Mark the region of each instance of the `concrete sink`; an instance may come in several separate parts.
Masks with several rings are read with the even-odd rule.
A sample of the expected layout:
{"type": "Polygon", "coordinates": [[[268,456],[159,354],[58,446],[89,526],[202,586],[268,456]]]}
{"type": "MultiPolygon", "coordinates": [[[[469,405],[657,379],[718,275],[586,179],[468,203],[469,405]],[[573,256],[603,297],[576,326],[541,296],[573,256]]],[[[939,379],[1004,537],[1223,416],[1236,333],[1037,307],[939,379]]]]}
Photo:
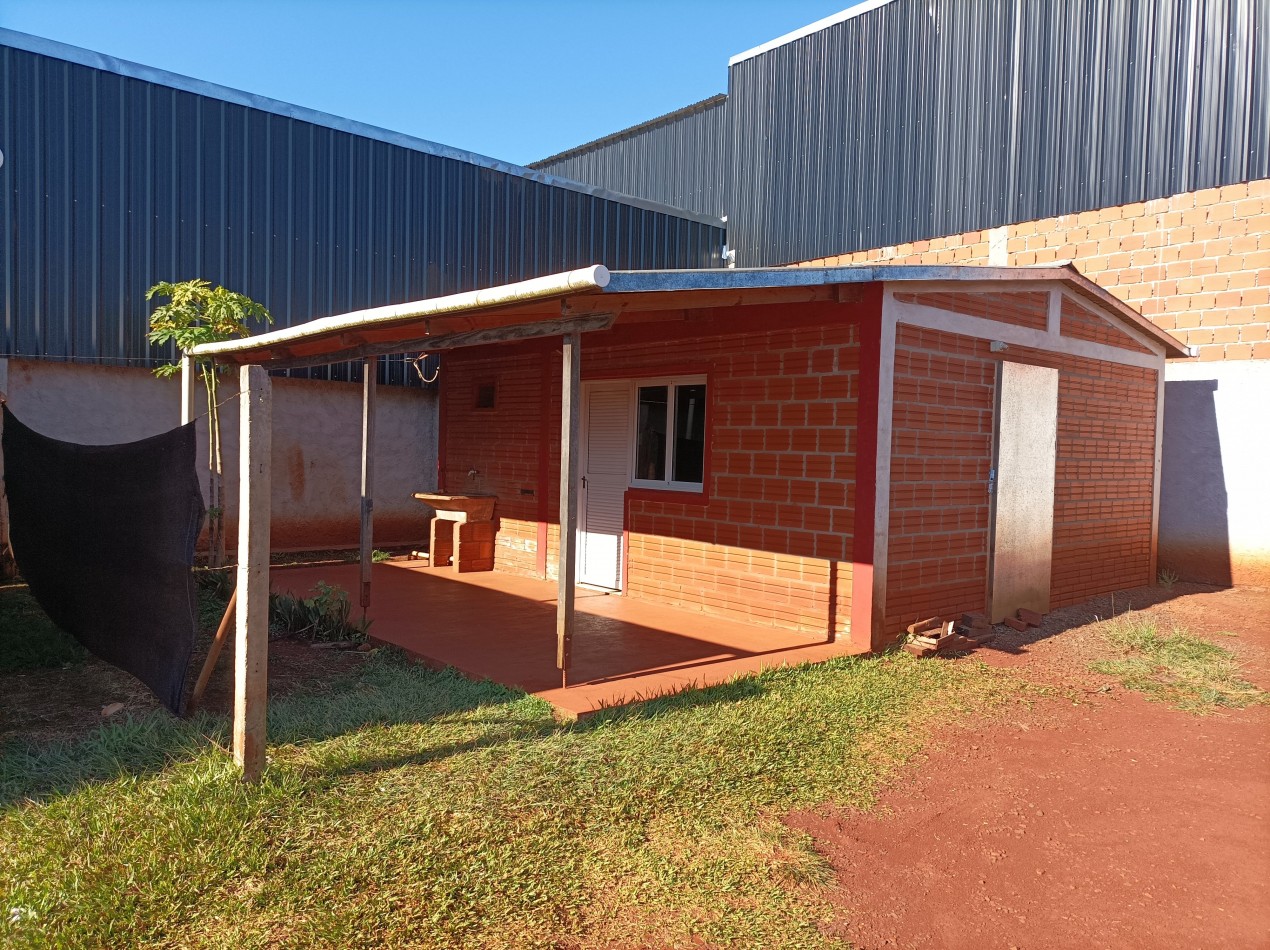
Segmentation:
{"type": "Polygon", "coordinates": [[[423,503],[435,509],[437,518],[462,523],[491,520],[497,496],[486,494],[473,494],[467,495],[455,494],[414,493],[413,497],[423,503]]]}

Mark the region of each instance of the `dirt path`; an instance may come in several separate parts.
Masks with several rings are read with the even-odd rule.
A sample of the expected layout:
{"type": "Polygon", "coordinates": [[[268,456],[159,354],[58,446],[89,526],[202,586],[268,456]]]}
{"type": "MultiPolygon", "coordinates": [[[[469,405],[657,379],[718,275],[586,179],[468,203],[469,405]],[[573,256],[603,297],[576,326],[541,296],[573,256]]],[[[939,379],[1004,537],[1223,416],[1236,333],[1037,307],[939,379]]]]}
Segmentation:
{"type": "MultiPolygon", "coordinates": [[[[1101,641],[1079,611],[1051,617],[1038,638],[1020,637],[984,659],[1015,668],[1030,679],[1063,687],[1067,696],[1017,704],[971,729],[948,727],[927,757],[884,796],[881,808],[867,815],[818,813],[791,816],[790,824],[810,832],[838,874],[835,900],[842,912],[832,931],[863,950],[869,948],[1270,947],[1270,706],[1195,717],[1120,690],[1098,692],[1109,681],[1086,670],[1101,641]]],[[[1270,591],[1176,592],[1177,597],[1147,608],[1198,633],[1235,633],[1217,640],[1237,651],[1254,683],[1270,686],[1270,591]]],[[[1090,616],[1109,604],[1079,608],[1090,616]]]]}

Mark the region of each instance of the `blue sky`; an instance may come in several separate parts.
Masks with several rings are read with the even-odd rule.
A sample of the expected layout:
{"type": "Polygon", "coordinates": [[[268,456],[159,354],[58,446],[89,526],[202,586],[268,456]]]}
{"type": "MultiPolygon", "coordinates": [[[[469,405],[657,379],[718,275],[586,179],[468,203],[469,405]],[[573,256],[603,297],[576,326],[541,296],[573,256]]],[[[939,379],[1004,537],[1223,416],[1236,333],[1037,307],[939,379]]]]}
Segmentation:
{"type": "Polygon", "coordinates": [[[541,3],[474,0],[441,3],[430,0],[30,0],[2,0],[0,25],[514,162],[526,163],[726,90],[728,57],[854,4],[852,0],[606,0],[541,3]]]}

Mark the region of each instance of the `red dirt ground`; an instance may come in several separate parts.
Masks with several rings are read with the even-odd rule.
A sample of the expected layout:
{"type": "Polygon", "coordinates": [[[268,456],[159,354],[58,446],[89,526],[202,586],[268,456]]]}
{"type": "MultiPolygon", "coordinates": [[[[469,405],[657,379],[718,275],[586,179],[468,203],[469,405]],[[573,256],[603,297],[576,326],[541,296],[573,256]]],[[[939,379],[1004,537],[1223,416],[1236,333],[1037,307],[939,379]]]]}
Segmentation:
{"type": "MultiPolygon", "coordinates": [[[[994,651],[980,651],[986,663],[1011,667],[1031,681],[1059,686],[1060,696],[1013,704],[982,722],[945,727],[927,755],[882,797],[881,807],[870,813],[799,813],[788,823],[810,833],[838,875],[832,898],[842,916],[828,929],[857,947],[952,948],[1180,947],[1265,948],[1270,938],[1270,706],[1193,716],[1123,690],[1088,669],[1090,659],[1111,654],[1089,619],[1111,613],[1107,599],[1050,615],[1040,631],[997,640],[994,651]]],[[[1206,635],[1236,652],[1250,681],[1270,688],[1270,591],[1253,589],[1222,591],[1178,585],[1170,593],[1153,588],[1129,593],[1152,613],[1206,635]]]]}

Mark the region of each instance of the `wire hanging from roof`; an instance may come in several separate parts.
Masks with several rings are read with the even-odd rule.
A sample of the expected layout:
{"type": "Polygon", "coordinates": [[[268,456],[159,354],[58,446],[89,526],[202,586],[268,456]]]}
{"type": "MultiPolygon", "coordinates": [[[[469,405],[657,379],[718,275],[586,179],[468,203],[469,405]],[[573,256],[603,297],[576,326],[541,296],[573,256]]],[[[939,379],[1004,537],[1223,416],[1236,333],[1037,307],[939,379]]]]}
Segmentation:
{"type": "Polygon", "coordinates": [[[421,363],[431,354],[425,351],[409,362],[414,369],[423,383],[429,385],[437,381],[439,377],[440,367],[439,364],[430,379],[425,375],[421,367],[421,363]]]}

